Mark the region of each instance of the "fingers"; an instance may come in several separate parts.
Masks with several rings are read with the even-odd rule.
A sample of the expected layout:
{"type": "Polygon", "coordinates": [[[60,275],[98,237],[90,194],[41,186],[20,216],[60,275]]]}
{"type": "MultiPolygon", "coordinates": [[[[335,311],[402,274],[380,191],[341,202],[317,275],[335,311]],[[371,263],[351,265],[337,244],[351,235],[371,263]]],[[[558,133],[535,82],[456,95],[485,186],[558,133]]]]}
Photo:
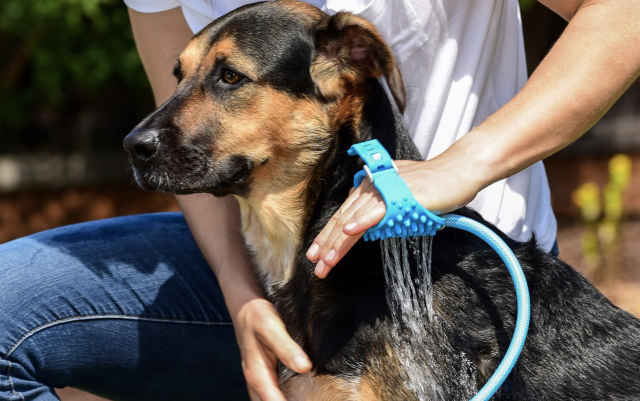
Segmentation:
{"type": "Polygon", "coordinates": [[[268,349],[274,353],[275,357],[288,367],[298,373],[304,373],[310,370],[312,365],[306,354],[302,349],[289,335],[282,321],[277,317],[266,328],[257,332],[257,337],[268,349]]]}
{"type": "Polygon", "coordinates": [[[339,224],[339,220],[343,214],[345,212],[350,208],[355,201],[359,200],[359,202],[367,202],[363,197],[361,200],[361,195],[367,191],[365,190],[371,186],[370,181],[364,180],[360,186],[354,190],[351,191],[348,197],[340,208],[332,217],[319,234],[309,249],[306,255],[309,260],[315,263],[320,255],[320,246],[326,242],[333,231],[334,227],[339,224]]]}
{"type": "Polygon", "coordinates": [[[250,301],[239,314],[236,326],[238,341],[241,346],[243,372],[249,389],[249,393],[252,400],[267,401],[286,401],[279,388],[276,370],[278,360],[293,370],[299,373],[307,372],[312,368],[312,364],[302,349],[289,335],[283,323],[271,304],[263,299],[250,301]]]}
{"type": "Polygon", "coordinates": [[[373,198],[354,212],[350,210],[343,214],[343,219],[335,226],[327,239],[320,248],[320,255],[315,270],[316,277],[325,278],[330,271],[344,256],[355,244],[362,236],[367,229],[381,220],[385,213],[386,208],[383,203],[380,207],[380,200],[373,198]],[[349,221],[346,225],[343,221],[349,221]]]}
{"type": "Polygon", "coordinates": [[[276,359],[274,354],[266,351],[264,347],[255,338],[245,338],[243,352],[242,365],[243,371],[252,400],[267,401],[286,401],[282,393],[279,388],[276,373],[276,359]]]}
{"type": "Polygon", "coordinates": [[[370,208],[362,208],[355,213],[350,220],[350,222],[344,227],[343,232],[348,235],[363,234],[367,230],[380,222],[386,213],[386,205],[381,197],[376,197],[372,203],[370,208]]]}
{"type": "Polygon", "coordinates": [[[307,252],[307,256],[311,261],[316,262],[315,275],[323,279],[351,248],[368,228],[372,227],[380,222],[386,212],[386,207],[381,196],[369,180],[365,180],[358,188],[353,191],[342,206],[334,215],[323,229],[307,252]]]}
{"type": "MultiPolygon", "coordinates": [[[[386,207],[377,190],[371,187],[371,182],[366,178],[359,187],[352,191],[345,202],[330,220],[311,245],[306,255],[309,260],[316,263],[315,273],[317,277],[324,278],[361,236],[363,232],[379,223],[386,212],[386,207]]],[[[396,161],[402,177],[419,203],[424,207],[437,214],[442,214],[469,203],[484,186],[483,182],[475,179],[456,167],[460,160],[442,155],[428,161],[421,162],[402,160],[396,161]]]]}
{"type": "Polygon", "coordinates": [[[363,202],[364,204],[369,200],[359,196],[364,192],[358,189],[364,185],[360,185],[360,187],[349,196],[345,202],[335,214],[331,218],[316,238],[307,253],[307,258],[313,262],[321,262],[320,258],[326,256],[326,248],[323,246],[328,243],[333,244],[336,236],[342,229],[343,226],[347,223],[353,212],[349,209],[357,199],[356,207],[361,207],[363,202]]]}

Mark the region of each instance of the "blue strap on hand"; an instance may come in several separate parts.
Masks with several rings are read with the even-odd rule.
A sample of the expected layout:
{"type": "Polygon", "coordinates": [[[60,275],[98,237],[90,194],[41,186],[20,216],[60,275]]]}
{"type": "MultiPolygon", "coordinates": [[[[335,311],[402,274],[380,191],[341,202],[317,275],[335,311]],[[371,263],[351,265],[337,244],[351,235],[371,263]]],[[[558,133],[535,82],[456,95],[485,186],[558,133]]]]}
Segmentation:
{"type": "Polygon", "coordinates": [[[354,176],[354,187],[356,188],[360,185],[364,178],[368,176],[382,196],[387,208],[387,212],[380,223],[366,231],[363,237],[366,241],[382,240],[390,237],[405,238],[415,236],[433,236],[444,225],[445,219],[434,214],[419,204],[404,181],[398,174],[397,168],[391,157],[384,147],[376,139],[356,144],[348,150],[348,154],[352,156],[358,155],[365,163],[365,167],[354,176]]]}

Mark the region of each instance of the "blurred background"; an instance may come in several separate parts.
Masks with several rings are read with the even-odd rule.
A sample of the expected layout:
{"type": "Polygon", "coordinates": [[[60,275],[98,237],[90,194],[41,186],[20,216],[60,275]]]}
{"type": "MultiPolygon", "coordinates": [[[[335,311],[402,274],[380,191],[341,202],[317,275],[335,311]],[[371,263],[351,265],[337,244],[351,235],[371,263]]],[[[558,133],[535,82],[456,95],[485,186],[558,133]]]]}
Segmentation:
{"type": "MultiPolygon", "coordinates": [[[[133,183],[121,140],[153,107],[153,98],[133,41],[125,5],[119,0],[3,0],[0,4],[0,184],[0,243],[35,232],[62,225],[121,215],[179,209],[171,196],[141,191],[133,183]]],[[[576,142],[545,161],[550,183],[554,209],[559,221],[560,257],[581,272],[618,306],[640,316],[640,229],[640,82],[636,82],[594,128],[576,142]]],[[[536,67],[566,26],[564,21],[533,0],[521,0],[529,72],[536,67]]],[[[60,390],[63,401],[95,401],[100,399],[72,389],[60,390]]]]}

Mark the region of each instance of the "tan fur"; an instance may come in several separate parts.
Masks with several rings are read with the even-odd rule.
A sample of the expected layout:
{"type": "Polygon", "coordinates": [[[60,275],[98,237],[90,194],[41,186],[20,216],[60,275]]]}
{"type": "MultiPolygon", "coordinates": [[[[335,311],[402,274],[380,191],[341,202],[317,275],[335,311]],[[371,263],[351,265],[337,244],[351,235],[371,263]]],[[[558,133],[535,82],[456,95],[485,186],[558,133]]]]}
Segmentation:
{"type": "Polygon", "coordinates": [[[383,401],[376,396],[370,383],[362,381],[358,378],[349,379],[324,375],[314,376],[310,373],[306,373],[287,380],[281,386],[282,391],[288,401],[383,401]]]}
{"type": "Polygon", "coordinates": [[[312,152],[295,153],[290,151],[309,140],[309,132],[314,132],[317,140],[323,135],[328,136],[328,129],[319,105],[313,102],[294,100],[272,89],[264,88],[246,113],[250,115],[257,116],[264,113],[273,113],[274,104],[278,104],[278,113],[271,118],[230,121],[226,119],[220,120],[226,132],[216,143],[217,151],[223,154],[234,149],[244,149],[243,155],[249,156],[258,164],[266,158],[270,160],[263,166],[256,167],[251,178],[251,190],[244,199],[238,197],[241,206],[243,235],[260,273],[269,285],[283,285],[289,278],[294,266],[294,257],[302,235],[301,231],[307,221],[304,199],[312,167],[317,165],[319,155],[312,152]],[[255,124],[252,121],[270,121],[269,125],[255,124]]]}
{"type": "Polygon", "coordinates": [[[316,24],[320,20],[324,17],[324,13],[317,8],[307,3],[298,1],[281,1],[277,3],[283,8],[295,14],[302,21],[308,26],[312,26],[316,24]]]}
{"type": "MultiPolygon", "coordinates": [[[[216,128],[211,151],[219,160],[239,154],[250,159],[254,163],[247,192],[237,196],[241,211],[241,226],[245,241],[252,254],[257,270],[268,292],[287,283],[293,273],[296,253],[309,219],[308,201],[309,183],[321,156],[315,149],[323,149],[322,142],[330,140],[337,127],[347,123],[358,127],[364,103],[363,83],[370,78],[386,75],[392,88],[401,82],[391,55],[370,23],[358,17],[340,13],[336,18],[338,28],[345,31],[341,41],[329,42],[319,49],[317,57],[312,63],[311,74],[325,101],[294,98],[259,82],[260,61],[247,58],[231,37],[220,37],[209,50],[197,36],[180,57],[184,73],[204,79],[221,59],[253,82],[237,89],[222,104],[212,97],[203,96],[196,85],[182,109],[176,113],[176,122],[188,132],[197,132],[202,123],[216,128]],[[386,52],[379,64],[376,57],[379,51],[386,52]],[[364,62],[352,62],[365,54],[364,62]],[[300,154],[290,149],[306,149],[300,154]],[[369,63],[366,55],[372,56],[373,64],[369,63]]],[[[386,386],[368,369],[362,377],[344,378],[309,373],[292,377],[280,384],[285,395],[289,401],[383,401],[376,390],[386,386]]],[[[327,21],[318,9],[303,3],[284,1],[278,4],[295,14],[311,28],[327,21]]],[[[391,361],[393,352],[389,350],[391,361]]]]}
{"type": "MultiPolygon", "coordinates": [[[[196,132],[198,124],[208,118],[214,119],[209,124],[217,127],[212,152],[220,158],[228,157],[239,153],[250,158],[254,163],[249,194],[238,198],[241,207],[242,229],[246,243],[251,251],[258,270],[269,287],[283,284],[289,279],[293,266],[295,253],[301,237],[301,230],[306,222],[303,194],[306,190],[311,167],[317,164],[319,155],[312,152],[296,153],[289,150],[302,147],[314,134],[314,143],[328,136],[330,128],[323,106],[314,101],[294,99],[270,87],[260,85],[256,75],[259,67],[256,62],[246,57],[231,37],[222,37],[206,51],[194,39],[180,59],[190,66],[193,56],[202,60],[200,65],[188,72],[203,78],[221,58],[255,83],[234,91],[234,99],[222,105],[213,98],[199,95],[197,86],[174,119],[187,132],[196,132]]],[[[315,9],[291,3],[284,3],[283,7],[290,7],[311,15],[315,9]]]]}
{"type": "MultiPolygon", "coordinates": [[[[242,231],[246,243],[251,252],[258,271],[264,278],[268,286],[267,291],[273,286],[279,286],[288,281],[294,266],[294,259],[296,250],[299,245],[300,231],[302,227],[302,221],[301,205],[296,195],[300,195],[300,189],[294,187],[277,194],[264,193],[247,198],[237,197],[241,210],[242,231]]],[[[307,184],[302,182],[301,187],[307,184]]]]}
{"type": "Polygon", "coordinates": [[[209,48],[206,47],[207,44],[206,37],[200,37],[196,36],[187,46],[179,58],[185,77],[190,74],[195,74],[202,80],[215,66],[219,59],[223,59],[231,66],[240,69],[244,75],[255,81],[257,74],[257,66],[249,60],[241,50],[236,46],[235,42],[231,36],[223,36],[217,40],[215,44],[209,48]]]}
{"type": "Polygon", "coordinates": [[[180,55],[179,59],[183,72],[191,72],[195,71],[200,62],[199,60],[203,51],[205,50],[203,41],[198,41],[197,38],[191,40],[180,55]]]}
{"type": "Polygon", "coordinates": [[[406,387],[405,382],[408,378],[404,370],[400,368],[400,363],[397,352],[389,343],[385,343],[385,354],[377,356],[377,358],[371,359],[362,374],[363,391],[371,397],[376,397],[381,400],[392,399],[414,399],[413,395],[406,387]],[[390,377],[388,374],[390,366],[398,369],[394,369],[398,376],[394,376],[390,377]]]}

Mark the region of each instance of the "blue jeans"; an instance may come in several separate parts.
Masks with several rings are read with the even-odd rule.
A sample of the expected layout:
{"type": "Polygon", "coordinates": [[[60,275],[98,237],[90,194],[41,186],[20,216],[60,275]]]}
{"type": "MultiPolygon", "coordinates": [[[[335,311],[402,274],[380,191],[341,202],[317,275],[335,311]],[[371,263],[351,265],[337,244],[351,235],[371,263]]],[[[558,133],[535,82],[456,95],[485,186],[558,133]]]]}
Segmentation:
{"type": "Polygon", "coordinates": [[[550,255],[556,257],[556,258],[559,257],[559,247],[557,239],[556,239],[553,245],[551,250],[549,252],[550,255]]]}
{"type": "Polygon", "coordinates": [[[235,401],[248,399],[233,327],[216,279],[197,247],[181,214],[166,213],[118,218],[58,228],[0,245],[0,401],[59,400],[52,388],[71,386],[114,400],[231,400],[235,401]]]}

